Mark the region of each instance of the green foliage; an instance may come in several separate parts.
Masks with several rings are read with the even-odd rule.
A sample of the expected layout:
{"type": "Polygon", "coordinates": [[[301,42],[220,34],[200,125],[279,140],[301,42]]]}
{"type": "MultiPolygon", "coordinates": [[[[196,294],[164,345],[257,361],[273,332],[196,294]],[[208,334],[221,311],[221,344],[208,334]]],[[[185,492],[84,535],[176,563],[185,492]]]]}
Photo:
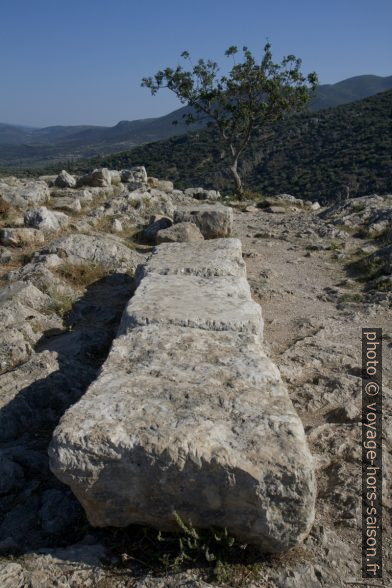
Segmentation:
{"type": "MultiPolygon", "coordinates": [[[[243,162],[240,167],[247,176],[246,188],[267,195],[288,193],[300,198],[319,201],[325,204],[335,200],[342,185],[350,185],[352,195],[358,195],[392,193],[392,135],[390,131],[390,115],[392,99],[392,90],[363,100],[317,113],[304,113],[293,116],[270,127],[272,135],[267,145],[256,136],[253,143],[244,152],[243,162]]],[[[172,180],[178,188],[201,185],[207,188],[217,189],[224,193],[232,193],[231,181],[222,149],[217,146],[217,131],[212,128],[202,131],[136,147],[132,150],[105,157],[74,163],[70,169],[75,172],[86,172],[98,166],[104,166],[114,169],[123,169],[138,165],[146,165],[150,175],[172,180]]]]}
{"type": "MultiPolygon", "coordinates": [[[[172,91],[182,103],[193,108],[184,115],[187,123],[195,123],[203,116],[217,132],[217,140],[221,147],[227,149],[226,157],[230,160],[229,168],[234,180],[236,194],[243,195],[242,181],[238,172],[238,162],[241,154],[254,139],[257,132],[261,132],[267,125],[280,120],[288,113],[301,111],[310,99],[309,90],[315,90],[318,78],[314,72],[304,76],[301,71],[301,60],[292,55],[285,57],[280,64],[272,62],[271,44],[267,43],[260,61],[256,59],[247,47],[242,47],[242,59],[236,63],[235,57],[239,53],[237,47],[230,46],[224,55],[234,57],[234,64],[228,75],[219,76],[220,69],[216,61],[200,59],[193,66],[188,52],[183,52],[182,57],[189,62],[190,70],[178,65],[175,69],[169,68],[158,71],[154,77],[144,78],[141,83],[155,95],[162,87],[172,91]]],[[[263,136],[263,140],[268,139],[268,134],[263,136]]]]}
{"type": "Polygon", "coordinates": [[[149,527],[133,526],[123,529],[110,529],[106,539],[112,552],[118,556],[124,568],[132,569],[136,562],[151,573],[160,575],[164,574],[169,575],[188,568],[197,568],[210,581],[214,580],[220,584],[242,587],[248,585],[249,580],[260,577],[260,573],[273,561],[274,557],[261,554],[258,548],[242,544],[228,533],[227,529],[198,529],[174,512],[173,516],[178,530],[171,532],[155,531],[149,527]]]}
{"type": "Polygon", "coordinates": [[[354,294],[352,293],[345,293],[338,298],[338,303],[340,304],[353,303],[361,303],[363,300],[363,295],[359,293],[354,294]]]}

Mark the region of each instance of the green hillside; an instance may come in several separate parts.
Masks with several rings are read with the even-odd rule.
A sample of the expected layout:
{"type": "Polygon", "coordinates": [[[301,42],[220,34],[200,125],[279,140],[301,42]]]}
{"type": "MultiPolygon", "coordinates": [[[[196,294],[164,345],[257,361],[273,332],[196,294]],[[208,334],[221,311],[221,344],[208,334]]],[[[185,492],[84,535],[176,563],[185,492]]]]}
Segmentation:
{"type": "MultiPolygon", "coordinates": [[[[42,166],[58,161],[95,157],[131,149],[138,145],[154,141],[163,140],[189,132],[183,117],[190,107],[183,107],[162,117],[130,121],[121,121],[112,127],[96,126],[53,126],[42,128],[30,128],[0,123],[0,165],[6,167],[15,169],[28,166],[42,166]]],[[[384,77],[372,75],[364,75],[345,79],[335,84],[319,85],[309,104],[309,111],[316,111],[358,100],[392,89],[392,76],[384,77]]],[[[203,119],[195,128],[201,129],[205,126],[207,119],[203,119]]]]}
{"type": "MultiPolygon", "coordinates": [[[[325,201],[333,199],[344,185],[349,185],[353,194],[383,193],[392,192],[392,93],[391,90],[360,101],[314,113],[301,114],[290,118],[271,129],[272,136],[266,144],[257,139],[253,146],[245,154],[242,166],[246,187],[267,194],[287,192],[302,198],[325,201]]],[[[227,172],[224,155],[218,147],[217,137],[212,129],[201,131],[137,147],[130,151],[73,164],[74,171],[83,171],[97,165],[118,169],[145,164],[150,175],[173,180],[177,187],[198,186],[217,188],[227,193],[231,190],[230,177],[227,172]]]]}

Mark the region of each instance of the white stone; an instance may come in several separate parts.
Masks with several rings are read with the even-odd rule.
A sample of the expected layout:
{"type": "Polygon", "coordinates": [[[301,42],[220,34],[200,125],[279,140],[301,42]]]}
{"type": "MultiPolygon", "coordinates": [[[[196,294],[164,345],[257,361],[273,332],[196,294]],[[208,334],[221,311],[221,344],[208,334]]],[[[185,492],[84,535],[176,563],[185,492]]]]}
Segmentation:
{"type": "Polygon", "coordinates": [[[56,178],[54,184],[59,187],[62,188],[74,188],[76,185],[76,179],[70,174],[65,170],[62,170],[56,178]]]}
{"type": "Polygon", "coordinates": [[[230,236],[233,224],[233,208],[221,205],[199,205],[201,206],[179,208],[175,213],[174,218],[175,223],[182,222],[192,222],[198,226],[205,239],[211,239],[230,236]]]}
{"type": "Polygon", "coordinates": [[[46,231],[56,231],[67,226],[69,223],[69,217],[65,213],[49,210],[45,206],[27,211],[24,216],[24,221],[26,226],[32,227],[46,231]]]}

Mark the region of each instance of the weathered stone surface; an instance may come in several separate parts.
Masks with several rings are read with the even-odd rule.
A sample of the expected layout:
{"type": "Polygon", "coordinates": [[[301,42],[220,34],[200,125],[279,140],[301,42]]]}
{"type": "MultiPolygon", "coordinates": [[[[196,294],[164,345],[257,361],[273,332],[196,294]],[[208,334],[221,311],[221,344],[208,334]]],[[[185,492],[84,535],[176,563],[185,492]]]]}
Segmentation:
{"type": "Polygon", "coordinates": [[[179,223],[173,226],[164,229],[160,229],[156,234],[156,243],[159,244],[163,243],[186,242],[200,241],[205,240],[200,230],[195,224],[191,223],[183,223],[179,223]]]}
{"type": "Polygon", "coordinates": [[[124,196],[112,200],[109,206],[104,213],[113,215],[118,214],[126,215],[131,219],[138,223],[145,223],[153,215],[162,215],[173,219],[174,213],[174,206],[170,195],[157,190],[152,190],[149,192],[141,190],[135,190],[124,196]]]}
{"type": "Polygon", "coordinates": [[[26,212],[24,219],[25,225],[46,231],[56,231],[67,226],[69,223],[69,217],[65,213],[49,210],[45,207],[40,207],[38,208],[32,209],[26,212]]]}
{"type": "Polygon", "coordinates": [[[98,169],[94,169],[90,174],[86,174],[77,180],[77,186],[105,187],[111,186],[111,172],[106,168],[102,168],[98,169]]]}
{"type": "Polygon", "coordinates": [[[51,201],[51,205],[55,208],[59,210],[63,210],[73,212],[81,212],[81,203],[79,199],[74,197],[73,198],[61,197],[54,197],[51,201]]]}
{"type": "Polygon", "coordinates": [[[76,185],[76,179],[70,174],[65,170],[62,170],[59,174],[55,180],[54,184],[59,187],[62,188],[74,188],[76,185]]]}
{"type": "Polygon", "coordinates": [[[0,323],[2,327],[0,334],[0,374],[27,360],[33,352],[33,345],[40,337],[42,332],[47,329],[59,327],[61,323],[58,319],[47,314],[51,307],[51,300],[31,283],[19,281],[0,289],[0,323]]]}
{"type": "Polygon", "coordinates": [[[93,235],[71,234],[53,242],[45,249],[45,253],[57,254],[71,263],[91,263],[98,264],[113,269],[128,271],[134,271],[142,258],[138,253],[128,247],[118,237],[107,235],[93,235]]]}
{"type": "Polygon", "coordinates": [[[43,232],[39,230],[30,228],[6,228],[4,229],[0,229],[0,243],[7,246],[15,246],[32,245],[43,244],[45,240],[45,237],[43,232]]]}
{"type": "Polygon", "coordinates": [[[144,166],[140,166],[128,169],[121,170],[121,180],[123,183],[136,182],[143,184],[147,184],[147,174],[146,170],[144,166]]]}
{"type": "Polygon", "coordinates": [[[211,239],[230,236],[232,230],[233,220],[233,210],[229,207],[218,205],[202,205],[197,207],[180,209],[175,212],[174,219],[175,223],[182,222],[192,222],[198,226],[205,239],[211,239]]]}
{"type": "Polygon", "coordinates": [[[84,385],[92,380],[93,374],[90,366],[79,365],[73,357],[69,360],[65,357],[59,358],[57,353],[45,351],[33,355],[24,363],[13,370],[0,375],[0,442],[10,441],[27,431],[56,423],[59,415],[73,402],[79,398],[84,385]]]}
{"type": "Polygon", "coordinates": [[[110,170],[111,185],[116,186],[118,186],[120,183],[121,185],[121,172],[120,172],[116,170],[110,170]]]}
{"type": "Polygon", "coordinates": [[[12,185],[0,180],[0,191],[2,199],[6,202],[21,209],[25,209],[32,205],[37,205],[48,202],[50,197],[50,192],[47,184],[43,181],[29,181],[16,180],[12,185]]]}
{"type": "Polygon", "coordinates": [[[177,272],[196,251],[196,244],[164,245],[156,249],[139,287],[125,310],[117,338],[98,378],[79,402],[66,412],[55,432],[49,451],[51,469],[76,494],[93,526],[126,526],[132,523],[148,524],[161,529],[176,529],[174,511],[197,527],[220,526],[247,542],[258,544],[264,551],[279,552],[294,546],[307,535],[314,516],[315,486],[313,468],[302,425],[290,401],[277,369],[261,350],[260,342],[262,329],[260,308],[251,300],[248,284],[236,259],[241,244],[233,238],[226,249],[220,242],[208,243],[220,260],[214,264],[219,274],[207,279],[202,274],[208,270],[200,261],[195,275],[177,272]],[[231,252],[232,266],[223,276],[220,262],[225,252],[231,252]],[[166,254],[170,248],[173,259],[177,254],[181,260],[169,267],[166,254]],[[193,250],[191,254],[184,253],[187,246],[193,250]]]}
{"type": "Polygon", "coordinates": [[[165,275],[187,274],[195,276],[208,277],[222,276],[245,277],[246,273],[245,264],[242,257],[241,242],[237,239],[229,238],[215,240],[201,243],[171,244],[163,244],[153,250],[148,262],[138,268],[137,276],[138,280],[151,273],[165,275]]]}
{"type": "Polygon", "coordinates": [[[218,277],[211,279],[198,276],[194,276],[168,275],[150,273],[143,279],[134,296],[124,311],[119,331],[124,332],[132,327],[150,324],[160,324],[165,325],[172,324],[210,330],[227,330],[262,335],[262,322],[260,306],[251,299],[250,289],[246,278],[218,277]]]}

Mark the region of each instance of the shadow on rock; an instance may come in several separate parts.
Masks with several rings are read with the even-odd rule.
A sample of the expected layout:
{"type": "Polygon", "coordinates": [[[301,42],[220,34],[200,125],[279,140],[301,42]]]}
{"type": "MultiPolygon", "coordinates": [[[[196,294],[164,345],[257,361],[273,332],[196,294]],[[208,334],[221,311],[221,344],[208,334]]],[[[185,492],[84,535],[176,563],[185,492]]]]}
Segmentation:
{"type": "Polygon", "coordinates": [[[113,274],[90,285],[83,296],[74,304],[65,321],[65,331],[58,333],[49,332],[43,335],[37,344],[35,353],[26,363],[0,376],[0,517],[0,555],[42,550],[46,548],[63,547],[79,541],[87,532],[89,525],[80,506],[68,488],[58,481],[49,470],[47,450],[54,429],[65,411],[82,396],[97,374],[108,353],[122,314],[123,309],[134,290],[133,280],[127,274],[113,274]]]}

